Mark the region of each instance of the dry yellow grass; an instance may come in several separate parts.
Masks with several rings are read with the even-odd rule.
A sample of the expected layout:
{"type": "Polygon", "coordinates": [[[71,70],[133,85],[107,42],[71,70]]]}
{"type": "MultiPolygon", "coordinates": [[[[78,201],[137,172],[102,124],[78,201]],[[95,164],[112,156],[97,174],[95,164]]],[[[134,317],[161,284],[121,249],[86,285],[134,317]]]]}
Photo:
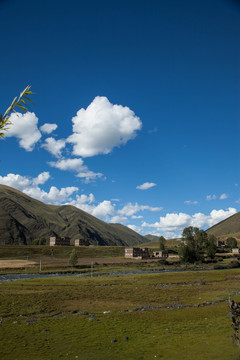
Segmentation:
{"type": "Polygon", "coordinates": [[[8,268],[25,268],[26,266],[30,266],[35,265],[38,263],[34,261],[22,260],[0,260],[0,267],[1,269],[8,268]]]}

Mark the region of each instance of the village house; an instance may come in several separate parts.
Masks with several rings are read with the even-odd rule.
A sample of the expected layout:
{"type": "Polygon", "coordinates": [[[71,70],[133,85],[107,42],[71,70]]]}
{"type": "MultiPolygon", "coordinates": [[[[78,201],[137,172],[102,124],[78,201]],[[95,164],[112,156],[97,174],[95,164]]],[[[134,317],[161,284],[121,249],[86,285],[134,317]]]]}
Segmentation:
{"type": "Polygon", "coordinates": [[[70,246],[70,238],[68,237],[61,237],[57,236],[55,237],[50,237],[50,241],[49,245],[52,246],[70,246]]]}
{"type": "Polygon", "coordinates": [[[89,246],[90,244],[88,239],[80,238],[81,239],[76,239],[75,242],[75,246],[89,246]]]}
{"type": "Polygon", "coordinates": [[[238,248],[233,248],[232,251],[233,254],[239,254],[240,253],[240,249],[238,248]]]}
{"type": "Polygon", "coordinates": [[[154,251],[153,253],[153,257],[156,258],[164,258],[164,259],[168,258],[168,252],[167,250],[164,250],[160,251],[154,251]]]}
{"type": "Polygon", "coordinates": [[[217,240],[217,247],[225,247],[226,245],[224,240],[217,240]]]}
{"type": "Polygon", "coordinates": [[[144,259],[149,258],[149,249],[147,248],[138,248],[132,247],[134,248],[125,248],[125,258],[134,259],[144,259]]]}

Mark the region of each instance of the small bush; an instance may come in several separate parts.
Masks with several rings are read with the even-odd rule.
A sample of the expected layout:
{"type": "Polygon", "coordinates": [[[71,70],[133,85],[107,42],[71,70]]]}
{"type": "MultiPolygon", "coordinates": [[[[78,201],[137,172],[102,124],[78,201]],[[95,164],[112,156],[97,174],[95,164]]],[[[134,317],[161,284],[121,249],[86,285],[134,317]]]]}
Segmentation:
{"type": "Polygon", "coordinates": [[[45,238],[41,238],[39,239],[35,239],[32,241],[32,245],[46,245],[46,239],[45,238]]]}
{"type": "Polygon", "coordinates": [[[164,259],[161,259],[157,261],[157,264],[162,265],[169,265],[168,261],[164,259]]]}
{"type": "Polygon", "coordinates": [[[216,270],[221,269],[227,268],[223,266],[224,265],[218,264],[214,264],[214,267],[212,267],[216,270]]]}
{"type": "Polygon", "coordinates": [[[212,263],[217,263],[217,259],[205,258],[204,262],[207,264],[212,263]]]}
{"type": "Polygon", "coordinates": [[[231,261],[228,265],[229,268],[236,268],[240,267],[240,263],[238,261],[232,260],[234,261],[231,261]]]}
{"type": "Polygon", "coordinates": [[[76,266],[78,261],[78,257],[77,253],[75,249],[73,249],[70,255],[69,262],[72,267],[75,267],[76,266]]]}

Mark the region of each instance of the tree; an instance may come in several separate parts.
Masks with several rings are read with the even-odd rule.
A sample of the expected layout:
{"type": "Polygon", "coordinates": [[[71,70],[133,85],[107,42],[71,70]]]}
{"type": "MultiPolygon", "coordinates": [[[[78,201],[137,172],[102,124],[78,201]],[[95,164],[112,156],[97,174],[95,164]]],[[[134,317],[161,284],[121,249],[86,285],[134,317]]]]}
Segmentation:
{"type": "Polygon", "coordinates": [[[230,299],[230,296],[228,301],[230,310],[230,315],[232,322],[232,327],[234,331],[234,333],[232,336],[233,342],[236,341],[239,348],[240,346],[239,332],[240,324],[240,303],[235,302],[235,301],[230,299]]]}
{"type": "Polygon", "coordinates": [[[214,259],[217,249],[217,244],[216,246],[217,238],[213,235],[209,235],[208,238],[206,246],[206,252],[207,256],[211,258],[212,259],[214,259]]]}
{"type": "Polygon", "coordinates": [[[233,237],[229,237],[228,239],[227,237],[226,243],[227,247],[232,248],[230,249],[234,248],[237,248],[237,240],[233,237]]]}
{"type": "Polygon", "coordinates": [[[70,255],[69,262],[72,267],[75,267],[77,265],[78,261],[78,256],[75,248],[74,248],[71,253],[70,255]]]}
{"type": "Polygon", "coordinates": [[[46,245],[46,238],[38,238],[40,239],[35,239],[32,241],[32,245],[46,245]]]}
{"type": "Polygon", "coordinates": [[[163,236],[160,236],[159,239],[159,249],[161,250],[165,250],[166,240],[163,236]]]}
{"type": "Polygon", "coordinates": [[[205,231],[200,229],[196,227],[189,226],[189,227],[184,228],[182,234],[185,244],[182,244],[179,250],[179,255],[181,259],[185,262],[189,262],[193,263],[193,262],[201,260],[203,258],[204,250],[207,240],[207,235],[205,231]]]}
{"type": "Polygon", "coordinates": [[[8,127],[7,126],[11,124],[10,119],[9,121],[12,112],[16,112],[15,108],[17,107],[18,108],[24,112],[28,112],[28,102],[32,103],[33,105],[33,101],[27,96],[33,94],[30,90],[31,86],[29,85],[20,93],[19,97],[15,97],[8,109],[6,110],[4,114],[0,114],[0,137],[4,137],[4,132],[1,131],[7,131],[8,127]]]}
{"type": "Polygon", "coordinates": [[[180,244],[179,251],[178,251],[180,259],[184,262],[187,263],[195,263],[193,262],[197,261],[196,255],[195,253],[190,246],[182,244],[180,244]]]}

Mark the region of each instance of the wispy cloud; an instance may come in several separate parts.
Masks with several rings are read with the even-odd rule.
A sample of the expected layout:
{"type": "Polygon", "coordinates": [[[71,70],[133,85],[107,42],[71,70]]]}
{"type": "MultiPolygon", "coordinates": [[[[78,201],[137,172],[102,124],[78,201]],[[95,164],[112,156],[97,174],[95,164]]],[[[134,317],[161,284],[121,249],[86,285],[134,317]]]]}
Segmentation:
{"type": "Polygon", "coordinates": [[[208,201],[217,199],[217,197],[214,193],[213,195],[208,195],[206,196],[206,200],[208,200],[208,201]]]}
{"type": "Polygon", "coordinates": [[[156,184],[151,182],[147,182],[143,184],[136,187],[136,189],[143,190],[147,190],[155,186],[156,186],[156,184]]]}
{"type": "Polygon", "coordinates": [[[198,204],[198,201],[195,201],[188,200],[184,201],[185,204],[190,205],[194,205],[198,204]]]}
{"type": "Polygon", "coordinates": [[[77,173],[76,176],[83,179],[87,182],[96,180],[98,178],[103,176],[103,174],[101,173],[96,173],[88,169],[88,168],[85,164],[84,166],[84,161],[80,158],[74,158],[70,159],[63,159],[59,160],[56,162],[49,162],[49,165],[58,169],[66,171],[72,171],[77,173]]]}
{"type": "Polygon", "coordinates": [[[220,196],[220,200],[223,200],[228,198],[228,195],[225,193],[224,193],[220,196]]]}
{"type": "Polygon", "coordinates": [[[154,127],[156,128],[149,130],[148,131],[149,134],[158,132],[158,128],[154,127]]]}

